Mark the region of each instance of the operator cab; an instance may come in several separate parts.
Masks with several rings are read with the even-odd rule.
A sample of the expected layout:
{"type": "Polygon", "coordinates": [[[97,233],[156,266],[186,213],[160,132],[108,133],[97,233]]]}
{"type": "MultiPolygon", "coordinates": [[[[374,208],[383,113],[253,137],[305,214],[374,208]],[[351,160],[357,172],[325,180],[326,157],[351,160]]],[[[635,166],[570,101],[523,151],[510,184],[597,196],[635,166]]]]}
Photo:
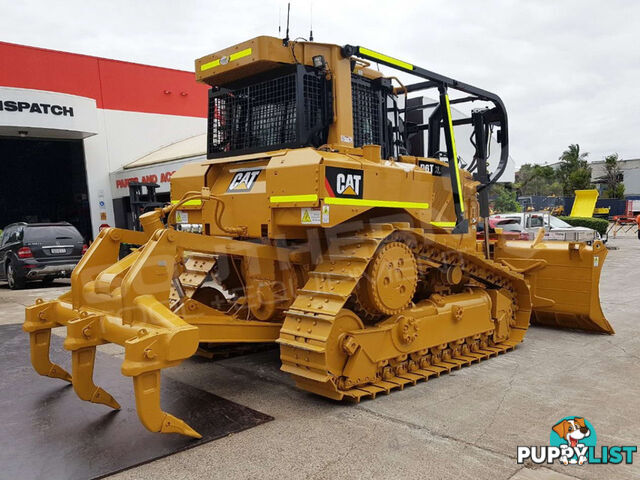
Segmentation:
{"type": "Polygon", "coordinates": [[[209,159],[305,147],[338,151],[370,159],[361,148],[370,145],[380,146],[377,161],[386,160],[417,165],[433,175],[449,177],[455,212],[454,233],[468,232],[470,218],[465,211],[461,168],[465,168],[476,180],[481,217],[488,218],[488,189],[504,172],[508,159],[507,115],[503,103],[497,95],[363,47],[292,41],[268,37],[259,37],[196,60],[196,78],[212,87],[209,92],[207,155],[209,159]],[[464,166],[459,159],[453,126],[468,125],[472,128],[470,143],[474,149],[473,160],[464,166]],[[422,80],[405,86],[396,76],[387,77],[371,67],[372,61],[422,80]],[[491,107],[473,109],[468,117],[452,119],[451,103],[490,103],[491,107]],[[487,166],[494,129],[500,146],[499,162],[495,172],[489,174],[487,166]],[[437,101],[430,103],[409,103],[408,94],[437,89],[437,101]],[[450,90],[468,95],[458,98],[448,98],[450,90]],[[416,141],[426,133],[426,142],[416,141]],[[421,121],[428,111],[428,121],[421,121]]]}

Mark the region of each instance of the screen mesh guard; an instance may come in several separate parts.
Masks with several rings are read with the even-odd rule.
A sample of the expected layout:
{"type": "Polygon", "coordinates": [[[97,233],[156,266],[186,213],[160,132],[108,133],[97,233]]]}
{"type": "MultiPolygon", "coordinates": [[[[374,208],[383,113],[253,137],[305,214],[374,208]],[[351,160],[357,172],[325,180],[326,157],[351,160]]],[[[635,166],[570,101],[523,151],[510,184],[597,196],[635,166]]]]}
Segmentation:
{"type": "Polygon", "coordinates": [[[231,88],[212,88],[209,93],[209,102],[207,148],[208,158],[213,158],[283,148],[292,148],[306,146],[319,146],[326,143],[328,126],[332,117],[330,84],[320,70],[302,65],[295,65],[290,67],[258,76],[231,88]]]}

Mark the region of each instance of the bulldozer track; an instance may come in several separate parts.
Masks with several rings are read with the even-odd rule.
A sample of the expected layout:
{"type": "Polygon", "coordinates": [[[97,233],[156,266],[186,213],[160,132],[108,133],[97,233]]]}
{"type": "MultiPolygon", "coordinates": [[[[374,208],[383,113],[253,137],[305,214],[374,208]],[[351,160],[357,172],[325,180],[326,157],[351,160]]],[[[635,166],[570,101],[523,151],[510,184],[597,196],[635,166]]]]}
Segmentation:
{"type": "Polygon", "coordinates": [[[282,370],[292,374],[299,388],[338,400],[345,398],[357,401],[369,397],[374,398],[381,393],[387,394],[405,387],[513,350],[522,340],[529,324],[530,308],[528,287],[522,276],[483,256],[463,252],[440,241],[432,236],[427,239],[422,230],[393,225],[374,225],[349,237],[342,237],[332,244],[314,270],[310,271],[308,280],[287,312],[278,342],[281,348],[282,370]],[[377,250],[384,243],[395,238],[403,238],[410,243],[419,265],[436,266],[458,265],[465,275],[479,284],[507,292],[511,299],[513,316],[509,336],[497,344],[491,340],[493,330],[471,338],[452,338],[438,349],[431,349],[427,355],[417,356],[419,352],[409,352],[406,358],[413,358],[396,366],[380,368],[376,376],[356,385],[346,384],[331,372],[331,357],[340,346],[333,345],[331,336],[335,319],[354,292],[355,288],[377,250]]]}
{"type": "MultiPolygon", "coordinates": [[[[515,342],[505,341],[493,346],[488,346],[480,348],[472,352],[449,357],[445,360],[431,364],[427,367],[414,369],[400,375],[396,375],[370,384],[349,389],[344,392],[345,397],[349,397],[358,402],[363,398],[370,398],[374,399],[378,393],[390,394],[394,390],[401,390],[407,385],[415,385],[419,382],[428,380],[431,377],[438,377],[442,374],[445,374],[479,362],[509,351],[513,350],[520,341],[515,342]]],[[[450,342],[451,346],[457,342],[450,342]]]]}

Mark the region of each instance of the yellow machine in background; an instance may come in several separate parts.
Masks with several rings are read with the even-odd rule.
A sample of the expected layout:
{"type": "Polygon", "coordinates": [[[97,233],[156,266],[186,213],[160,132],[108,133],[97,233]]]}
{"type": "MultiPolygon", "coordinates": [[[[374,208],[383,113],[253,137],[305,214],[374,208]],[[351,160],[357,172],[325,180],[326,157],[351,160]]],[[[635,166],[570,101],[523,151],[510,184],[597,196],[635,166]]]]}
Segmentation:
{"type": "Polygon", "coordinates": [[[591,217],[593,216],[597,200],[599,195],[597,189],[591,189],[587,190],[575,190],[575,197],[570,216],[573,217],[591,217]]]}
{"type": "Polygon", "coordinates": [[[547,198],[549,205],[544,208],[543,207],[543,211],[548,211],[551,215],[558,216],[564,216],[564,203],[562,198],[554,195],[547,198]]]}
{"type": "Polygon", "coordinates": [[[71,381],[80,398],[119,409],[118,403],[92,380],[96,346],[109,342],[124,346],[123,374],[133,378],[138,415],[150,431],[199,436],[193,428],[160,408],[160,371],[194,355],[200,344],[278,342],[283,370],[291,374],[300,388],[334,399],[372,397],[511,350],[523,339],[533,314],[541,322],[613,333],[599,307],[598,281],[607,251],[599,241],[591,247],[581,243],[499,241],[495,245],[475,240],[479,218],[488,226],[488,190],[504,171],[508,155],[508,127],[505,106],[494,94],[362,47],[344,46],[259,37],[196,60],[196,77],[209,85],[208,160],[184,166],[171,177],[172,204],[141,216],[143,233],[112,228],[101,231],[73,273],[71,291],[54,301],[39,301],[27,308],[24,329],[30,334],[32,364],[39,374],[71,381]],[[48,359],[52,327],[66,326],[65,348],[72,352],[71,375],[48,359]],[[460,167],[454,130],[463,123],[473,126],[475,155],[465,170],[460,167]],[[369,66],[372,61],[419,78],[407,86],[369,66]],[[487,172],[487,146],[494,130],[501,148],[497,171],[487,172]],[[472,102],[477,106],[468,118],[452,120],[450,104],[472,102]],[[436,101],[408,107],[407,95],[430,88],[436,101]],[[131,254],[119,260],[122,242],[141,246],[131,254]],[[183,232],[182,223],[202,225],[202,234],[183,232]],[[407,121],[409,111],[423,111],[423,121],[407,121]],[[426,137],[424,152],[411,140],[426,137]],[[464,94],[450,99],[450,91],[464,94]]]}
{"type": "Polygon", "coordinates": [[[610,207],[596,207],[597,201],[599,195],[597,189],[591,189],[587,190],[575,190],[575,198],[570,217],[592,217],[608,219],[610,210],[610,207]]]}

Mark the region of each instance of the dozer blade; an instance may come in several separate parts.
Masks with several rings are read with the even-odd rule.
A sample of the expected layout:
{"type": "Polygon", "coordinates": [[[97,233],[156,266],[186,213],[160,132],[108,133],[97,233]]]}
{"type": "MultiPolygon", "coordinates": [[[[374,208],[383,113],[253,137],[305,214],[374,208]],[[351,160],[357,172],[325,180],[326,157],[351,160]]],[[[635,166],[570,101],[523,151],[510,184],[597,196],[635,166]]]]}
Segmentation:
{"type": "Polygon", "coordinates": [[[610,334],[615,333],[602,311],[599,298],[599,281],[607,250],[602,242],[596,240],[591,247],[581,242],[567,242],[543,241],[539,235],[536,240],[529,242],[500,240],[495,247],[495,260],[525,275],[531,289],[533,310],[532,323],[564,328],[577,329],[610,334]]]}

